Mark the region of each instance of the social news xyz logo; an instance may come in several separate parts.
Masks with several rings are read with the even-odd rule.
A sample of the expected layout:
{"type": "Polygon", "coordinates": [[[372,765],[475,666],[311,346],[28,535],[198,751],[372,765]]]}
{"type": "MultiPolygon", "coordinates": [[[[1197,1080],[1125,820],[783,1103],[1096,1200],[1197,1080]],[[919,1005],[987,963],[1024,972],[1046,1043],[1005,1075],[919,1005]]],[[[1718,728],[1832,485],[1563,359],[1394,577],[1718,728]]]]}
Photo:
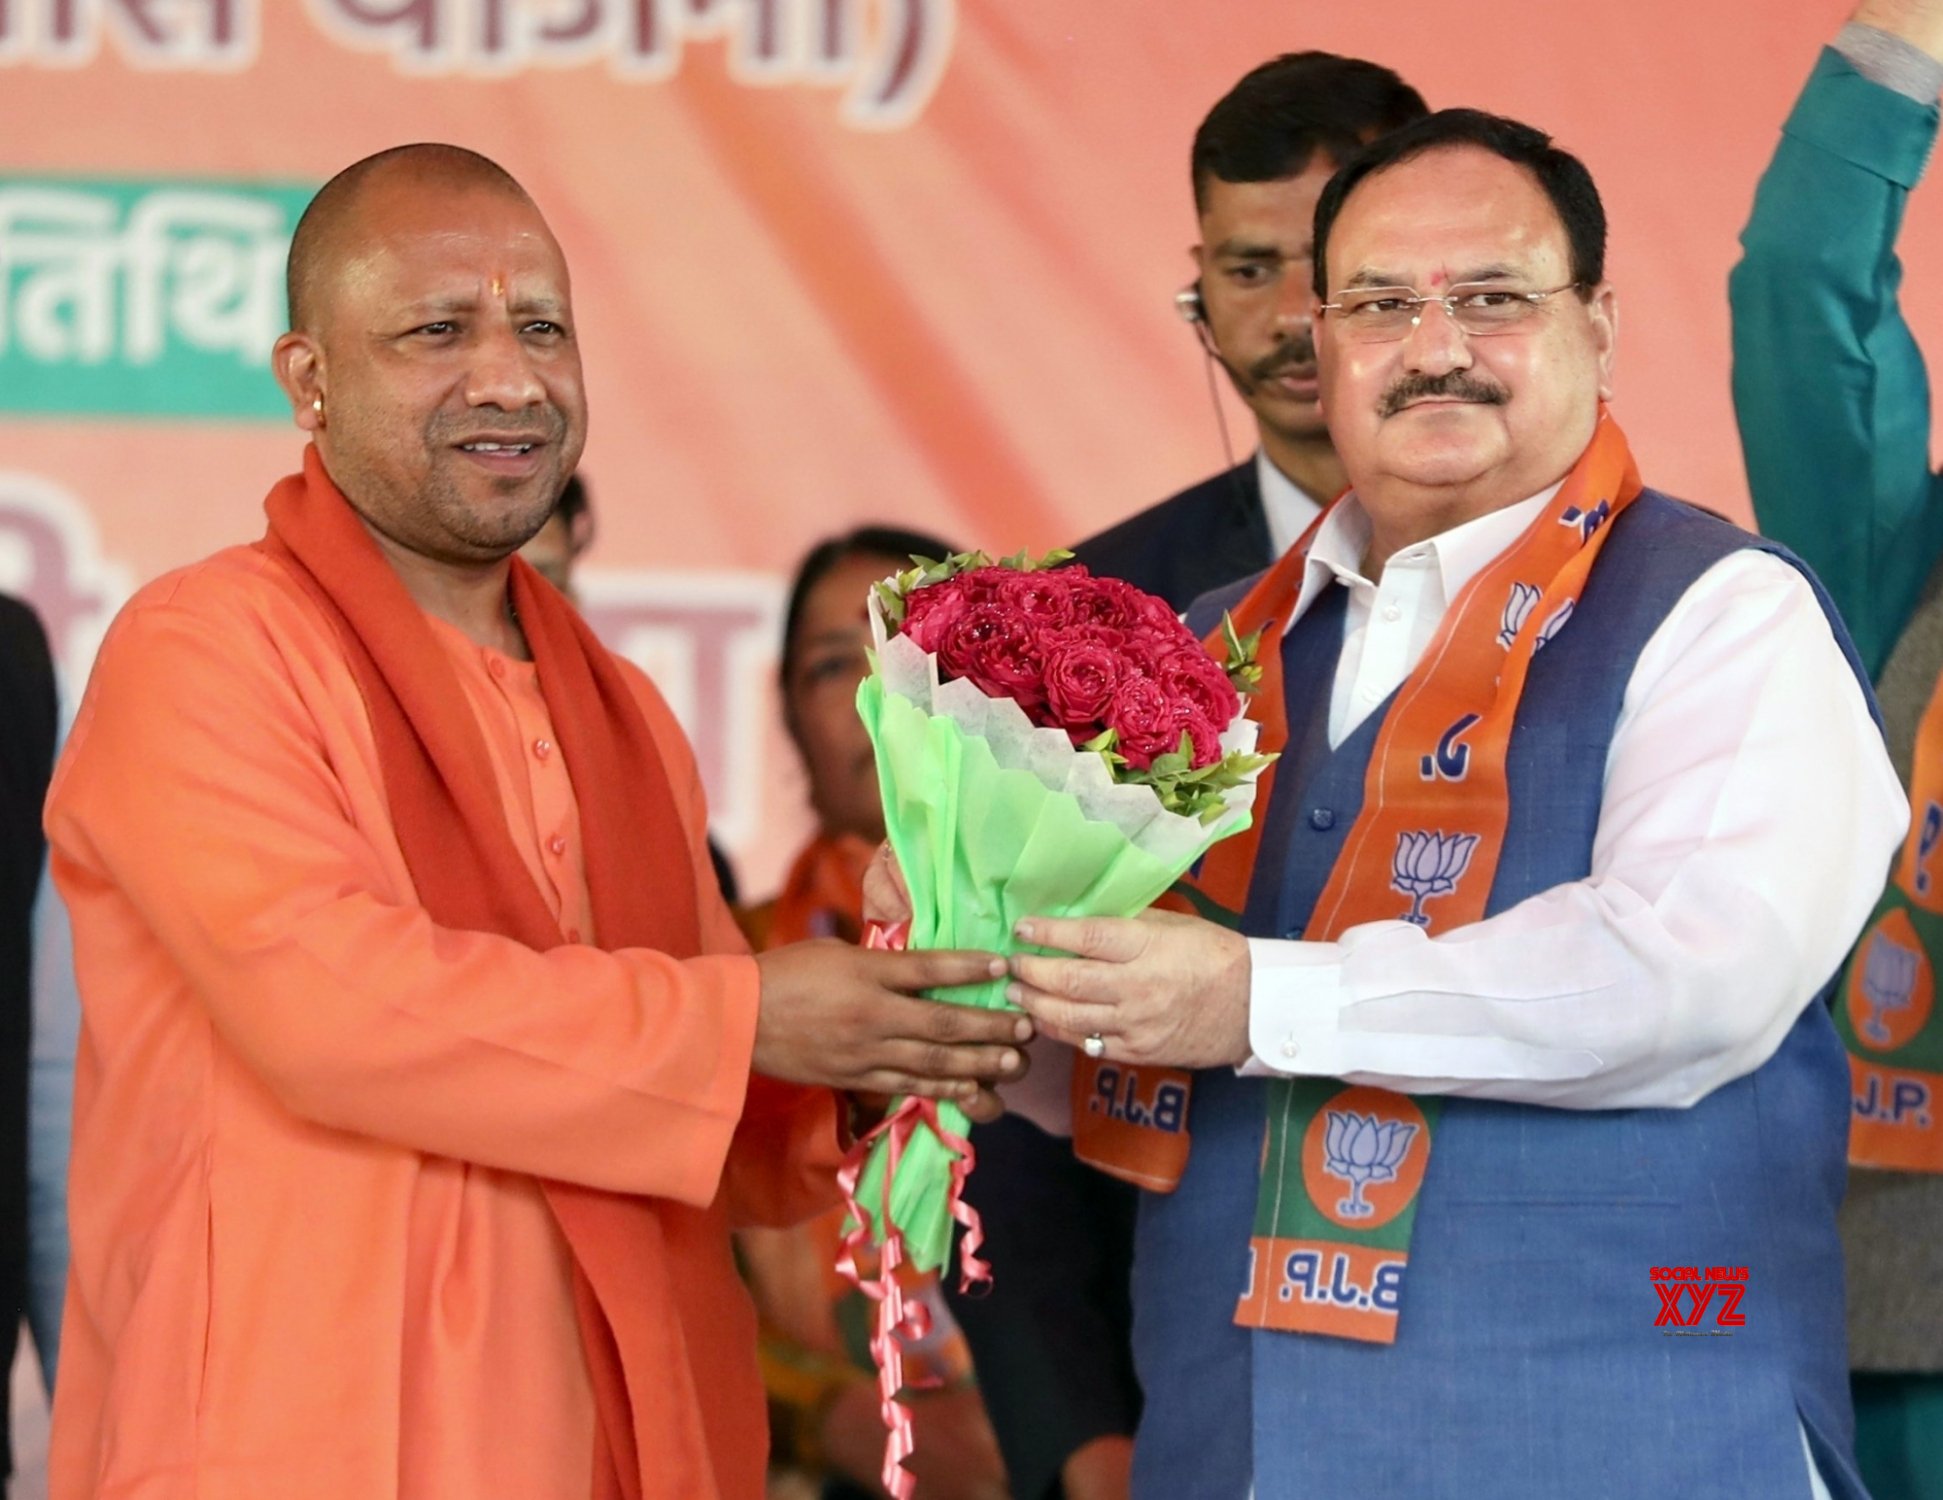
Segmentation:
{"type": "Polygon", "coordinates": [[[1651,1280],[1660,1304],[1654,1327],[1664,1329],[1667,1336],[1731,1336],[1734,1330],[1745,1325],[1745,1318],[1739,1309],[1748,1283],[1747,1267],[1658,1266],[1651,1269],[1651,1280]],[[1715,1313],[1710,1327],[1706,1316],[1710,1309],[1715,1313]]]}

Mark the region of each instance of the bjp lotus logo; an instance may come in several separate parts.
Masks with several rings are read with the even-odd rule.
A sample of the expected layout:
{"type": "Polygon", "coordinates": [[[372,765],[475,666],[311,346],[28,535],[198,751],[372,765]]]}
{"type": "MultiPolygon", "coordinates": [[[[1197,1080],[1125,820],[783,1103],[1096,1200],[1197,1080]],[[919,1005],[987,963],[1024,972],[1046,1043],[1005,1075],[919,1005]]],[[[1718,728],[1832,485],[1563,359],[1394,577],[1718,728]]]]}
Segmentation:
{"type": "MultiPolygon", "coordinates": [[[[1541,591],[1536,586],[1521,582],[1513,582],[1502,613],[1497,639],[1502,648],[1509,650],[1542,598],[1541,591]]],[[[1556,608],[1540,627],[1534,643],[1534,652],[1541,650],[1562,630],[1574,611],[1575,602],[1568,598],[1556,608]]]]}
{"type": "Polygon", "coordinates": [[[1402,919],[1420,926],[1428,926],[1430,919],[1422,910],[1427,899],[1453,893],[1465,874],[1480,837],[1476,835],[1421,831],[1401,833],[1393,858],[1392,889],[1412,898],[1412,906],[1402,919]]]}
{"type": "Polygon", "coordinates": [[[1859,1040],[1873,1051],[1892,1051],[1911,1041],[1927,1022],[1933,1005],[1933,978],[1928,960],[1906,912],[1899,909],[1889,912],[1863,940],[1850,964],[1846,997],[1848,1018],[1859,1040]]]}
{"type": "Polygon", "coordinates": [[[1569,621],[1575,609],[1575,601],[1567,598],[1542,625],[1535,641],[1534,652],[1541,650],[1553,640],[1569,621]]]}
{"type": "Polygon", "coordinates": [[[1502,613],[1497,639],[1502,648],[1509,650],[1541,597],[1541,590],[1534,585],[1513,581],[1502,613]]]}
{"type": "Polygon", "coordinates": [[[1312,1203],[1325,1217],[1347,1228],[1371,1229],[1389,1221],[1405,1208],[1417,1192],[1428,1157],[1428,1130],[1419,1108],[1406,1097],[1383,1090],[1358,1086],[1343,1090],[1320,1109],[1305,1132],[1302,1163],[1305,1183],[1312,1203]]]}
{"type": "Polygon", "coordinates": [[[1870,1010],[1858,1030],[1878,1046],[1889,1046],[1893,1034],[1884,1019],[1885,1014],[1908,1009],[1911,1004],[1917,975],[1918,955],[1878,933],[1870,943],[1865,956],[1861,986],[1870,1010]]]}
{"type": "Polygon", "coordinates": [[[1399,1121],[1384,1121],[1374,1114],[1360,1115],[1350,1111],[1326,1110],[1324,1171],[1350,1184],[1350,1196],[1336,1203],[1336,1213],[1347,1219],[1373,1218],[1376,1209],[1363,1197],[1365,1187],[1372,1182],[1392,1182],[1418,1127],[1399,1121]]]}

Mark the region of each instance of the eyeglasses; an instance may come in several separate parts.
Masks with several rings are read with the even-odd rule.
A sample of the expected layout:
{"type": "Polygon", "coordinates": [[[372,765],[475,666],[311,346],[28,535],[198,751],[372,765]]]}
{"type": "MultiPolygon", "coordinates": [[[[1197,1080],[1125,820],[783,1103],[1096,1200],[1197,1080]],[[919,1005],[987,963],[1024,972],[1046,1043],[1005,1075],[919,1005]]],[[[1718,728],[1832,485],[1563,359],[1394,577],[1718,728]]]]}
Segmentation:
{"type": "Polygon", "coordinates": [[[1547,298],[1580,287],[1576,282],[1544,290],[1527,291],[1494,283],[1458,284],[1447,295],[1419,294],[1409,287],[1359,288],[1341,293],[1336,301],[1319,305],[1319,312],[1334,315],[1345,336],[1359,342],[1372,343],[1402,340],[1419,324],[1426,304],[1441,304],[1456,326],[1467,335],[1477,337],[1510,333],[1527,324],[1547,298]]]}

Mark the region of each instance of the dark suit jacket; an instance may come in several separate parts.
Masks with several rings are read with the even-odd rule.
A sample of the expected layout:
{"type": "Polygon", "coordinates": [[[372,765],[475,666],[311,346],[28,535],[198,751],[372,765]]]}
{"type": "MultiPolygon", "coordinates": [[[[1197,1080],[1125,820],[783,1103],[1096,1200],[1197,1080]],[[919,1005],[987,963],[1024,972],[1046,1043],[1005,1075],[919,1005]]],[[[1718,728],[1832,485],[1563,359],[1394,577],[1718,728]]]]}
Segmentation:
{"type": "MultiPolygon", "coordinates": [[[[37,618],[25,604],[0,594],[0,1362],[10,1368],[25,1300],[27,1233],[27,1086],[31,1007],[31,944],[32,914],[45,852],[40,818],[49,783],[57,729],[55,686],[48,644],[37,618]]],[[[4,1413],[0,1411],[0,1459],[11,1473],[11,1454],[4,1413]]]]}
{"type": "Polygon", "coordinates": [[[1179,612],[1202,594],[1263,569],[1274,561],[1255,462],[1252,458],[1150,507],[1076,546],[1076,559],[1096,574],[1123,579],[1163,598],[1179,612]]]}

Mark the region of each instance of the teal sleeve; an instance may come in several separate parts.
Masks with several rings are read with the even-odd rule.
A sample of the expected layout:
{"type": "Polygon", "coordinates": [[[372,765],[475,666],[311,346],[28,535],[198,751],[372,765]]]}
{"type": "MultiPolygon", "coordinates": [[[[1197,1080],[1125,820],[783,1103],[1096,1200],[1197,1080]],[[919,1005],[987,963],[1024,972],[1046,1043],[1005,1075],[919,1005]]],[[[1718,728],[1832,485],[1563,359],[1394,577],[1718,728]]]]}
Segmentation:
{"type": "Polygon", "coordinates": [[[1741,238],[1744,256],[1730,277],[1734,399],[1757,521],[1764,532],[1801,554],[1829,587],[1872,675],[1880,673],[1943,546],[1943,495],[1929,466],[1929,391],[1922,357],[1897,305],[1901,268],[1894,249],[1909,191],[1919,178],[1937,132],[1939,111],[1865,80],[1839,53],[1825,49],[1788,121],[1741,238]]]}

